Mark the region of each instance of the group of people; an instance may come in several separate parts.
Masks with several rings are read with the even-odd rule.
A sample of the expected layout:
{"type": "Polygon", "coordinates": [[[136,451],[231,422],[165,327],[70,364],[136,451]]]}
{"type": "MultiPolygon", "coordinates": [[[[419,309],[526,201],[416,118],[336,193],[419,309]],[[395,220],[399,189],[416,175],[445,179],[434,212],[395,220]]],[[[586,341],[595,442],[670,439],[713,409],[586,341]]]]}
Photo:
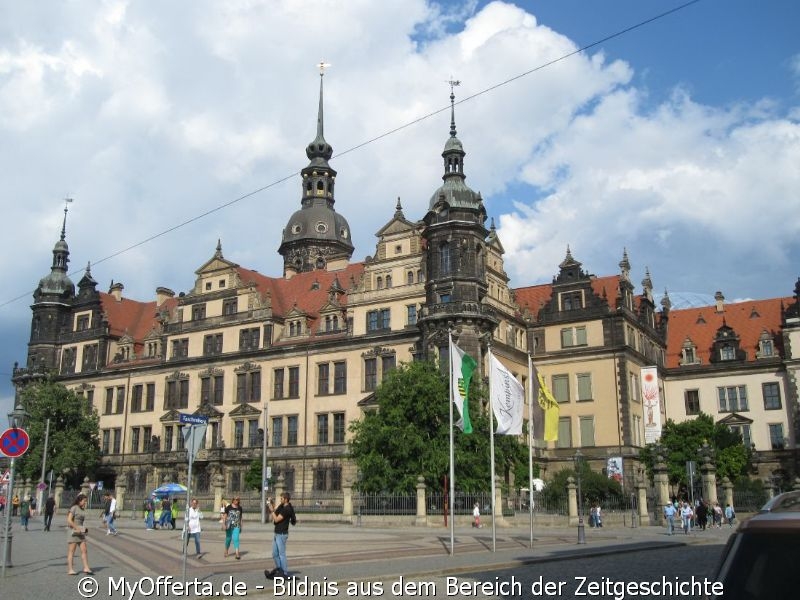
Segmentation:
{"type": "MultiPolygon", "coordinates": [[[[272,498],[268,499],[266,509],[274,526],[272,553],[275,569],[263,571],[268,579],[288,577],[286,549],[290,525],[296,525],[297,519],[288,491],[280,495],[280,503],[276,505],[272,498]]],[[[77,575],[74,566],[74,556],[79,548],[84,574],[94,573],[89,565],[87,543],[88,528],[85,524],[88,499],[85,494],[78,494],[67,513],[67,532],[68,538],[67,561],[67,575],[77,575]]],[[[243,513],[239,497],[233,497],[230,503],[222,502],[220,509],[220,523],[225,532],[225,543],[224,556],[228,556],[232,546],[236,560],[240,560],[240,536],[242,528],[243,513]]],[[[197,559],[202,557],[200,539],[202,514],[197,498],[192,498],[189,505],[185,534],[185,543],[188,548],[189,540],[194,540],[197,559]]],[[[107,492],[104,497],[103,514],[107,529],[107,535],[117,535],[114,520],[116,513],[116,500],[113,494],[107,492]]],[[[175,504],[171,503],[167,511],[161,510],[171,515],[175,504]]],[[[49,520],[45,519],[45,528],[49,531],[52,515],[49,520]]],[[[52,495],[47,503],[55,508],[55,502],[52,495]]]]}
{"type": "MultiPolygon", "coordinates": [[[[37,516],[37,503],[34,496],[26,495],[22,498],[16,495],[12,498],[11,513],[12,517],[20,516],[20,524],[24,531],[28,531],[29,524],[31,518],[37,516]]],[[[55,510],[55,502],[54,498],[51,494],[45,502],[42,514],[44,518],[44,531],[50,531],[50,526],[55,510]]],[[[0,515],[2,515],[6,509],[7,500],[5,496],[0,496],[0,515]]]]}
{"type": "Polygon", "coordinates": [[[146,530],[150,531],[158,528],[175,530],[179,511],[177,499],[173,498],[165,497],[160,502],[161,511],[158,522],[155,521],[155,514],[156,506],[159,501],[155,493],[145,499],[143,505],[145,526],[146,530]]]}
{"type": "Polygon", "coordinates": [[[696,501],[693,508],[687,500],[681,501],[675,499],[664,506],[663,512],[669,535],[674,534],[676,519],[680,518],[680,527],[687,536],[695,527],[702,531],[714,526],[720,528],[724,521],[732,528],[735,522],[736,516],[735,511],[729,502],[723,509],[717,500],[711,504],[701,499],[696,501]]]}

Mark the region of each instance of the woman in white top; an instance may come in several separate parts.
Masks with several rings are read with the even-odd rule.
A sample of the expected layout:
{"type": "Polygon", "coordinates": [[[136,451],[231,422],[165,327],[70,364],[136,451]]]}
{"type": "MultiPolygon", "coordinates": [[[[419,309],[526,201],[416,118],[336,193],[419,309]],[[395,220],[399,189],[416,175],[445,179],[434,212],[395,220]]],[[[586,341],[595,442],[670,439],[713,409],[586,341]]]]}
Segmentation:
{"type": "Polygon", "coordinates": [[[198,506],[198,501],[196,498],[192,498],[188,512],[186,543],[188,547],[190,537],[194,539],[197,559],[201,557],[200,538],[201,527],[200,520],[204,517],[198,506]]]}

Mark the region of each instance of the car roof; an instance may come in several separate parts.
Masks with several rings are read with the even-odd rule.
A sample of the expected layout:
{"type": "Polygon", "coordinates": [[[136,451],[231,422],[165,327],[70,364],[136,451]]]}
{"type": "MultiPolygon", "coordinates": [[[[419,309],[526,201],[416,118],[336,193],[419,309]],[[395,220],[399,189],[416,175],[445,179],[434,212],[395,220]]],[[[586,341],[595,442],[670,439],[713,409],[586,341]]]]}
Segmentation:
{"type": "Polygon", "coordinates": [[[760,509],[760,513],[792,512],[800,514],[800,490],[783,493],[771,499],[760,509]]]}

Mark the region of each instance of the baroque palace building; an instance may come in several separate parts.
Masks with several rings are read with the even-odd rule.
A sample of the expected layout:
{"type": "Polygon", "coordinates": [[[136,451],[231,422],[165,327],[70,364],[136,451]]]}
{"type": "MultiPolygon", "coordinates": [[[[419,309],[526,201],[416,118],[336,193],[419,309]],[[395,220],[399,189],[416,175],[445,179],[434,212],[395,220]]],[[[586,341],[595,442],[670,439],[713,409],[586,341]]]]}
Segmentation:
{"type": "Polygon", "coordinates": [[[152,300],[124,298],[122,283],[112,283],[107,293],[99,290],[88,266],[76,287],[67,274],[66,215],[50,271],[35,289],[26,367],[14,367],[13,380],[18,390],[45,373],[86,398],[99,414],[103,470],[96,475],[110,487],[122,477],[130,494],[140,495],[168,478],[184,478],[187,465],[178,415],[188,413],[208,416],[209,427],[193,468],[198,493],[206,492],[214,475],[223,475],[228,492],[238,492],[253,460],[262,456],[262,432],[266,423],[269,466],[300,501],[338,490],[357,475],[347,456],[348,426],[374,404],[374,392],[386,373],[402,362],[435,357],[447,364],[448,333],[483,366],[488,347],[527,386],[528,352],[560,403],[559,440],[535,445],[537,460],[546,475],[570,464],[578,447],[597,470],[611,457],[621,457],[625,484],[643,475],[637,457],[646,440],[640,370],[656,366],[661,397],[660,421],[688,419],[702,410],[741,432],[747,444],[754,444],[762,477],[796,475],[797,373],[800,368],[800,321],[797,310],[800,282],[791,297],[724,305],[721,293],[715,306],[672,311],[666,292],[657,307],[648,270],[637,293],[627,252],[623,251],[619,274],[600,277],[587,273],[568,247],[552,283],[512,289],[503,265],[503,247],[480,195],[465,185],[464,149],[456,133],[452,92],[450,133],[443,149],[443,183],[432,195],[421,221],[406,218],[399,199],[387,223],[378,231],[375,255],[354,263],[349,223],[335,208],[336,171],[328,164],[334,150],[324,138],[321,78],[316,138],[305,148],[309,163],[301,172],[300,206],[282,231],[283,276],[270,277],[225,259],[221,243],[196,272],[194,288],[179,294],[159,286],[152,300]]]}

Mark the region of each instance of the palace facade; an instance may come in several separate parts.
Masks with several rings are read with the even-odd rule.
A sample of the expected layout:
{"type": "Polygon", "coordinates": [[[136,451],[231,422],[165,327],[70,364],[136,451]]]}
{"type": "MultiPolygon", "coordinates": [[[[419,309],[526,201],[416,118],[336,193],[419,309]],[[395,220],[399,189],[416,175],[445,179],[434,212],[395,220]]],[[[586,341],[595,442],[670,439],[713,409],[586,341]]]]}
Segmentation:
{"type": "Polygon", "coordinates": [[[374,255],[355,263],[348,220],[335,209],[336,172],[329,164],[333,151],[324,137],[321,78],[316,138],[305,148],[309,163],[301,172],[300,207],[287,222],[278,251],[283,259],[283,275],[271,277],[225,259],[221,242],[198,268],[193,288],[179,294],[160,286],[151,299],[128,299],[120,282],[101,292],[88,267],[76,286],[67,274],[70,253],[66,238],[66,215],[49,272],[35,290],[26,366],[14,368],[13,380],[18,390],[45,372],[87,399],[99,414],[103,461],[100,477],[110,486],[123,477],[130,495],[151,489],[164,480],[184,477],[187,466],[179,415],[186,412],[208,417],[209,427],[193,468],[199,492],[219,473],[232,493],[243,489],[244,474],[262,453],[264,430],[271,474],[302,499],[337,490],[357,475],[347,456],[348,425],[373,403],[374,393],[384,376],[402,362],[438,357],[446,361],[448,332],[483,366],[487,347],[527,385],[528,352],[560,402],[559,441],[536,444],[537,460],[546,474],[571,461],[577,447],[599,469],[609,457],[622,457],[625,482],[642,476],[637,454],[645,442],[641,369],[656,366],[661,397],[661,420],[691,418],[701,410],[737,429],[758,452],[761,476],[795,476],[800,328],[797,286],[793,296],[726,305],[720,293],[715,306],[673,311],[667,294],[657,304],[649,271],[636,291],[627,252],[623,250],[619,273],[600,277],[587,273],[568,248],[551,284],[512,288],[503,263],[504,249],[480,195],[465,185],[465,152],[456,132],[454,109],[442,156],[443,182],[432,194],[426,214],[408,219],[399,200],[378,233],[374,255]]]}

